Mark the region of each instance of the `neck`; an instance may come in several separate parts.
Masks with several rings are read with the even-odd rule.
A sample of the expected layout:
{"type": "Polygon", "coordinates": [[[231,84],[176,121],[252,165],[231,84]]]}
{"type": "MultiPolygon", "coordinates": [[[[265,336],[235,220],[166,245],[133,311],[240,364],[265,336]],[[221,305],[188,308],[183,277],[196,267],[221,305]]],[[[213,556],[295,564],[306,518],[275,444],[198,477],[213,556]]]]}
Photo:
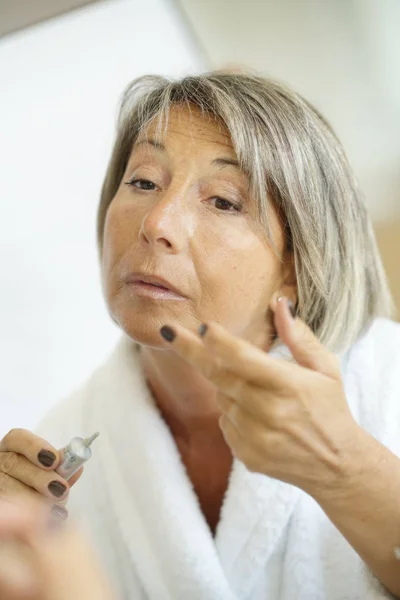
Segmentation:
{"type": "Polygon", "coordinates": [[[173,436],[191,446],[199,446],[203,444],[218,443],[226,445],[219,427],[218,422],[220,414],[216,401],[217,389],[193,367],[174,353],[169,351],[143,347],[141,351],[143,368],[148,384],[160,411],[173,436]]]}
{"type": "Polygon", "coordinates": [[[221,508],[227,488],[233,460],[230,448],[226,443],[218,424],[220,413],[216,401],[216,388],[195,369],[170,351],[155,350],[147,347],[142,349],[142,362],[146,378],[161,413],[174,438],[182,460],[199,501],[204,516],[210,527],[211,531],[215,533],[220,517],[221,508]]]}

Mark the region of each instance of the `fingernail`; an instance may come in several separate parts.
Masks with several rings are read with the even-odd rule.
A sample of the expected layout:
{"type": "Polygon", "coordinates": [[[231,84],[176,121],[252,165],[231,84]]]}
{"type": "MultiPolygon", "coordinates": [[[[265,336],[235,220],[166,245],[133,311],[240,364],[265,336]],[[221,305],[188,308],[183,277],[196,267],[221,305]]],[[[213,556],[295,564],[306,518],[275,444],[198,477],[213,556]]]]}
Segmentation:
{"type": "Polygon", "coordinates": [[[292,317],[294,320],[296,317],[296,310],[291,300],[288,300],[288,307],[292,317]]]}
{"type": "Polygon", "coordinates": [[[202,324],[199,328],[198,332],[201,337],[203,337],[206,333],[208,329],[208,326],[206,324],[202,324]]]}
{"type": "Polygon", "coordinates": [[[54,453],[50,451],[42,449],[38,454],[38,459],[40,463],[44,466],[48,467],[52,466],[56,459],[56,457],[54,453]]]}
{"type": "Polygon", "coordinates": [[[54,505],[52,508],[52,513],[57,519],[62,520],[66,520],[68,517],[68,511],[62,507],[57,505],[54,505]]]}
{"type": "Polygon", "coordinates": [[[66,489],[67,489],[65,485],[58,481],[52,481],[48,486],[48,488],[52,494],[56,497],[60,497],[65,493],[66,489]]]}
{"type": "Polygon", "coordinates": [[[48,527],[51,532],[60,532],[62,528],[63,524],[68,518],[68,511],[62,507],[57,505],[54,505],[51,510],[51,516],[48,523],[48,527]]]}
{"type": "MultiPolygon", "coordinates": [[[[296,310],[294,306],[292,301],[290,299],[286,298],[287,302],[287,305],[293,319],[297,318],[296,317],[296,310]]],[[[281,296],[277,299],[277,303],[281,302],[285,297],[286,296],[281,296]]]]}
{"type": "Polygon", "coordinates": [[[168,326],[163,326],[160,330],[160,332],[162,336],[166,341],[171,342],[173,341],[176,335],[172,328],[171,328],[168,326]]]}

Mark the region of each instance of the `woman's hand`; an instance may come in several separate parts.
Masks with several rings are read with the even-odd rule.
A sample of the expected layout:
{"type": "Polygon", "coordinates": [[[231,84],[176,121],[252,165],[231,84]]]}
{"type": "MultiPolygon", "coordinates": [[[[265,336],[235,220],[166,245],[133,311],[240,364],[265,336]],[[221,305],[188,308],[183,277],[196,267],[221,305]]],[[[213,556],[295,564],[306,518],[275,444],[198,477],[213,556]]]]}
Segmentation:
{"type": "Polygon", "coordinates": [[[0,600],[116,600],[102,572],[101,567],[84,537],[72,526],[64,522],[58,527],[50,526],[47,509],[42,501],[27,499],[22,503],[16,497],[10,501],[0,500],[0,600]]]}
{"type": "Polygon", "coordinates": [[[21,500],[26,499],[44,499],[52,507],[55,514],[61,518],[66,518],[67,512],[62,505],[66,503],[70,487],[77,481],[82,473],[82,469],[77,472],[68,482],[55,472],[61,460],[60,453],[43,439],[24,429],[12,429],[0,442],[0,498],[17,497],[21,500]]]}
{"type": "Polygon", "coordinates": [[[272,357],[249,343],[233,336],[217,324],[211,323],[201,328],[202,335],[196,335],[178,325],[170,327],[176,335],[170,348],[200,370],[219,390],[217,400],[222,412],[220,423],[223,434],[235,457],[242,461],[250,471],[262,473],[297,486],[313,496],[337,486],[341,480],[350,474],[352,448],[364,433],[353,419],[345,397],[338,358],[325,349],[306,325],[298,318],[292,318],[286,298],[273,305],[278,336],[289,348],[297,364],[272,357]]]}
{"type": "Polygon", "coordinates": [[[221,409],[220,427],[233,455],[242,461],[249,470],[265,474],[297,486],[313,497],[338,529],[391,593],[400,598],[400,570],[396,553],[400,544],[400,461],[395,455],[357,425],[350,412],[345,396],[337,357],[326,350],[300,318],[292,319],[286,298],[272,306],[278,336],[289,348],[296,363],[278,359],[231,335],[224,328],[212,323],[201,327],[199,336],[178,325],[161,329],[161,333],[175,352],[200,370],[218,388],[217,400],[221,409]]]}

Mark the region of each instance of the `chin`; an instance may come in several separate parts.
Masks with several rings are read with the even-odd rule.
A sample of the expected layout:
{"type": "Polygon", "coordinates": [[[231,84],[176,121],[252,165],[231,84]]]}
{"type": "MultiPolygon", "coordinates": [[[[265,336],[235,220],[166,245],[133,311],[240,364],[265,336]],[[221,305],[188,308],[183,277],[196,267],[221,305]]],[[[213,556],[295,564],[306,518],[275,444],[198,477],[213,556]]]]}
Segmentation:
{"type": "Polygon", "coordinates": [[[173,325],[174,322],[178,322],[192,329],[192,326],[186,324],[186,319],[176,315],[172,315],[171,311],[161,310],[135,310],[131,309],[124,311],[116,311],[111,313],[112,318],[117,325],[133,340],[140,345],[151,347],[157,349],[166,349],[166,343],[160,335],[160,330],[163,325],[168,324],[173,325]]]}

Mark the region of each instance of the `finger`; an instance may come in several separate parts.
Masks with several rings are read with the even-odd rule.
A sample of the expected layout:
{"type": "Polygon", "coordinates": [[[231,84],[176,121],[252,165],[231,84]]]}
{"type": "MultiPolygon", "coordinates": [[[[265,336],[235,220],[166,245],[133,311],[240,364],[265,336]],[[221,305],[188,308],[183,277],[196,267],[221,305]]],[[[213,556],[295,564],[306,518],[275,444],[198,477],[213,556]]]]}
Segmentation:
{"type": "Polygon", "coordinates": [[[0,499],[5,500],[14,498],[18,498],[19,502],[23,503],[31,501],[47,501],[48,499],[32,488],[4,473],[0,473],[0,499]]]}
{"type": "Polygon", "coordinates": [[[293,376],[293,365],[289,365],[286,361],[280,360],[271,356],[250,343],[233,335],[220,325],[212,321],[200,327],[200,334],[205,345],[212,354],[216,354],[221,365],[248,381],[263,388],[272,389],[277,389],[283,386],[289,377],[293,376]]]}
{"type": "Polygon", "coordinates": [[[277,332],[279,337],[283,343],[287,345],[298,364],[304,367],[321,373],[335,379],[340,378],[340,364],[337,356],[328,351],[318,339],[308,326],[298,317],[293,317],[291,310],[291,305],[286,297],[282,297],[271,303],[271,308],[275,314],[274,319],[277,332]]]}
{"type": "Polygon", "coordinates": [[[27,541],[41,529],[47,526],[48,520],[48,509],[45,502],[41,496],[35,492],[29,494],[29,489],[25,495],[15,493],[24,485],[17,482],[15,492],[10,494],[5,498],[0,498],[0,539],[14,538],[23,541],[27,541]]]}
{"type": "Polygon", "coordinates": [[[61,521],[65,520],[68,516],[68,512],[63,505],[63,502],[57,502],[53,499],[48,498],[40,494],[34,489],[27,486],[23,483],[5,474],[0,474],[0,502],[6,502],[15,504],[19,506],[25,506],[30,507],[38,505],[46,508],[46,516],[61,521]]]}
{"type": "Polygon", "coordinates": [[[9,492],[8,497],[0,497],[0,546],[2,540],[18,540],[28,545],[32,545],[32,539],[39,534],[40,535],[54,529],[54,524],[58,524],[66,520],[68,512],[59,505],[53,505],[44,498],[35,492],[29,489],[23,490],[23,484],[16,482],[12,493],[9,492]]]}
{"type": "Polygon", "coordinates": [[[0,452],[13,452],[25,456],[29,461],[42,469],[49,470],[53,470],[58,466],[60,458],[59,452],[45,440],[25,429],[11,429],[0,442],[0,452]]]}
{"type": "Polygon", "coordinates": [[[31,511],[27,510],[27,505],[21,502],[17,503],[13,501],[2,498],[0,500],[0,539],[2,540],[16,537],[19,539],[23,539],[27,531],[33,531],[36,527],[36,521],[31,511]]]}
{"type": "MultiPolygon", "coordinates": [[[[254,397],[253,390],[253,384],[250,384],[237,374],[229,371],[221,366],[221,362],[217,353],[210,353],[199,337],[180,325],[176,324],[173,329],[167,325],[168,336],[171,337],[171,331],[173,331],[173,348],[175,352],[195,367],[224,394],[233,398],[241,405],[246,405],[249,397],[249,391],[254,397]]],[[[257,412],[256,406],[248,409],[257,412]]],[[[258,394],[261,388],[257,388],[258,394]]]]}
{"type": "Polygon", "coordinates": [[[69,483],[53,471],[47,472],[32,464],[25,456],[19,455],[14,452],[2,452],[0,455],[0,472],[18,481],[35,490],[44,496],[61,501],[67,498],[69,490],[69,483]]]}
{"type": "Polygon", "coordinates": [[[211,357],[207,351],[201,339],[196,335],[178,324],[172,326],[166,325],[161,328],[160,333],[164,340],[171,344],[171,348],[177,354],[194,366],[198,368],[203,375],[212,381],[215,374],[218,368],[218,357],[211,357]]]}
{"type": "Polygon", "coordinates": [[[214,323],[209,323],[206,327],[206,332],[201,338],[180,325],[164,326],[161,330],[161,334],[167,330],[169,341],[175,352],[192,364],[200,369],[205,376],[217,384],[217,374],[224,369],[245,380],[267,389],[280,389],[291,375],[293,377],[293,365],[289,365],[284,361],[273,358],[249,343],[233,336],[220,326],[214,323]]]}

